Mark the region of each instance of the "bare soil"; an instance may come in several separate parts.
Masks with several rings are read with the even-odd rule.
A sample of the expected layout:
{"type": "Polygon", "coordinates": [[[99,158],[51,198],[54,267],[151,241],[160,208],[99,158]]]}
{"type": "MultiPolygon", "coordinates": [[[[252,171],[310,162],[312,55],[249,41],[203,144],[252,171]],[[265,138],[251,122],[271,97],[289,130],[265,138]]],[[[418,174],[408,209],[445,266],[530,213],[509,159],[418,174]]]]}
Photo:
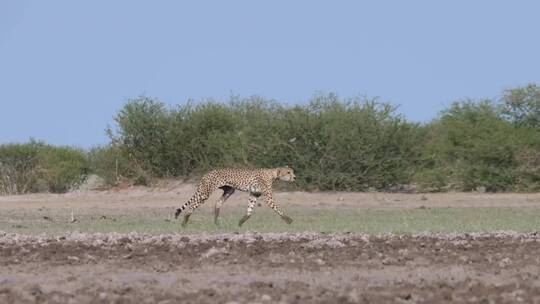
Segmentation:
{"type": "MultiPolygon", "coordinates": [[[[540,193],[440,193],[418,194],[396,193],[326,192],[278,192],[274,194],[277,202],[282,206],[301,206],[323,208],[352,208],[387,209],[418,208],[423,206],[434,207],[519,207],[539,206],[540,201],[540,193]]],[[[9,196],[0,196],[0,209],[18,209],[22,208],[35,209],[43,207],[52,208],[112,208],[137,208],[144,207],[151,208],[176,207],[187,201],[194,193],[195,185],[176,182],[167,182],[157,187],[134,187],[120,188],[104,191],[85,191],[62,194],[36,194],[9,196]]],[[[247,206],[248,194],[237,191],[225,204],[247,206]]],[[[212,204],[217,201],[222,192],[216,190],[206,204],[212,204]]]]}
{"type": "Polygon", "coordinates": [[[493,233],[484,234],[393,236],[297,234],[229,234],[206,236],[115,234],[68,234],[58,237],[29,236],[0,233],[0,303],[277,303],[540,303],[540,238],[537,234],[493,233]]]}
{"type": "MultiPolygon", "coordinates": [[[[152,235],[128,234],[91,234],[69,233],[58,236],[33,236],[0,232],[0,303],[310,303],[540,303],[540,236],[535,234],[499,233],[447,235],[331,235],[306,233],[286,234],[152,235]]],[[[540,194],[445,193],[441,194],[329,193],[278,192],[275,199],[283,207],[295,206],[325,208],[405,209],[429,207],[538,207],[540,194]]],[[[75,192],[61,195],[39,194],[0,197],[0,213],[15,209],[30,212],[42,209],[86,208],[90,210],[106,208],[115,209],[175,208],[193,195],[194,185],[169,183],[157,188],[134,187],[104,191],[75,192]]],[[[247,196],[241,193],[232,196],[227,205],[246,206],[247,196]]],[[[217,192],[208,201],[212,204],[221,194],[217,192]]]]}

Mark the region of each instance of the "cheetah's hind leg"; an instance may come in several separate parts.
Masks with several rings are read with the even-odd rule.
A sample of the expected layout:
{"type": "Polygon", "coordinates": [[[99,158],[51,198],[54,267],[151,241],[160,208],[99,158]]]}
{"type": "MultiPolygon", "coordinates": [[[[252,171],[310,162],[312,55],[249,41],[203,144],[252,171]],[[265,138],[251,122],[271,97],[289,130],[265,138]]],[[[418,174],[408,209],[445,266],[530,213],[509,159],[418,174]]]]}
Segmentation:
{"type": "Polygon", "coordinates": [[[282,218],[287,224],[291,224],[293,221],[293,219],[288,216],[284,214],[282,217],[282,218]]]}
{"type": "Polygon", "coordinates": [[[184,229],[187,225],[188,221],[191,214],[186,214],[185,213],[184,218],[182,222],[181,225],[184,229]]]}
{"type": "Polygon", "coordinates": [[[218,188],[223,189],[223,193],[219,200],[216,202],[215,207],[215,216],[214,221],[216,225],[219,225],[220,221],[220,209],[225,201],[235,192],[235,188],[228,186],[223,186],[218,188]]]}
{"type": "Polygon", "coordinates": [[[175,214],[175,219],[176,217],[177,219],[181,212],[185,211],[184,218],[182,223],[182,227],[185,227],[187,225],[189,218],[195,210],[207,200],[211,193],[211,191],[208,192],[208,193],[201,191],[198,189],[196,193],[192,196],[192,198],[178,209],[177,210],[175,214]]]}

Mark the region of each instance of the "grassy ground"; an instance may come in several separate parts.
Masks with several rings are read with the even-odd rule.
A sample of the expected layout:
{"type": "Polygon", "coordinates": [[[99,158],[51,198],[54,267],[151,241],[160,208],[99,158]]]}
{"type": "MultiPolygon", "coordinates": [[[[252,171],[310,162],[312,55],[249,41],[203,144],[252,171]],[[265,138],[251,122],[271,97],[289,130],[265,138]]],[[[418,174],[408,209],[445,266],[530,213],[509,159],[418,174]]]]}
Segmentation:
{"type": "Polygon", "coordinates": [[[87,232],[111,232],[126,233],[133,232],[154,234],[169,233],[187,234],[255,231],[260,232],[302,232],[307,231],[318,232],[389,233],[450,232],[475,232],[501,230],[511,230],[521,232],[540,231],[540,207],[506,208],[495,207],[489,208],[427,208],[386,210],[343,208],[288,208],[287,212],[294,220],[293,225],[287,225],[266,207],[258,208],[252,218],[240,228],[236,225],[244,212],[244,208],[229,206],[222,211],[222,224],[215,227],[211,208],[203,208],[194,214],[188,227],[182,228],[179,221],[172,217],[173,210],[169,208],[142,208],[120,209],[92,208],[74,209],[75,223],[71,222],[71,209],[60,208],[35,210],[25,209],[15,209],[3,210],[0,214],[0,231],[28,234],[61,234],[72,231],[87,232]]]}

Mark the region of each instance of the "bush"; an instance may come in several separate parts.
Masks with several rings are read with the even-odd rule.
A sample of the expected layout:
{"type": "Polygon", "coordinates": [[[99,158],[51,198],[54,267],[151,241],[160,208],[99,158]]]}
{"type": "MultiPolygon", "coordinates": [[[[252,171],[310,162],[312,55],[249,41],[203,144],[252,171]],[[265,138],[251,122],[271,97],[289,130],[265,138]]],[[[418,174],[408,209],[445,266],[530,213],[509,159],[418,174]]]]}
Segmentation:
{"type": "Polygon", "coordinates": [[[129,160],[127,159],[119,148],[112,145],[108,145],[104,146],[97,146],[90,149],[87,153],[89,167],[89,171],[103,178],[106,184],[112,186],[116,185],[121,181],[135,178],[137,174],[130,165],[129,160]]]}
{"type": "Polygon", "coordinates": [[[502,110],[504,117],[508,120],[515,126],[516,135],[513,137],[519,139],[520,147],[516,155],[516,160],[518,165],[514,172],[517,177],[515,190],[522,191],[535,191],[540,190],[540,87],[535,84],[529,84],[526,86],[505,91],[502,100],[502,110]]]}
{"type": "Polygon", "coordinates": [[[531,147],[532,141],[532,135],[529,129],[514,126],[511,122],[503,118],[503,113],[500,106],[490,101],[475,102],[471,101],[463,101],[452,104],[450,108],[442,112],[441,116],[427,127],[429,130],[425,150],[422,168],[416,173],[415,180],[425,188],[439,190],[446,187],[467,191],[483,188],[489,191],[506,191],[515,189],[523,177],[520,171],[520,155],[531,147]]]}
{"type": "Polygon", "coordinates": [[[540,189],[540,90],[536,84],[526,86],[506,91],[500,100],[471,101],[467,100],[455,102],[431,122],[423,125],[409,122],[397,114],[394,106],[376,99],[359,98],[341,99],[334,94],[317,94],[305,105],[288,106],[256,96],[242,99],[234,96],[226,104],[210,100],[197,104],[190,103],[170,108],[157,100],[142,96],[128,101],[115,116],[116,128],[107,130],[112,143],[85,151],[69,147],[56,147],[34,141],[24,144],[0,144],[0,195],[41,191],[64,192],[74,187],[88,172],[100,175],[110,186],[127,179],[137,184],[148,185],[153,178],[172,177],[190,178],[219,167],[275,167],[289,165],[297,171],[297,182],[292,187],[308,190],[391,190],[407,184],[417,184],[425,191],[461,190],[468,191],[484,189],[488,191],[535,191],[540,189]]]}
{"type": "MultiPolygon", "coordinates": [[[[122,108],[115,118],[115,120],[118,125],[118,136],[121,141],[119,148],[125,158],[138,161],[138,165],[156,175],[161,176],[167,175],[166,172],[160,171],[167,167],[167,159],[165,159],[168,151],[167,143],[170,120],[170,115],[162,103],[154,101],[145,97],[140,98],[130,101],[122,108]]],[[[112,130],[107,132],[112,135],[112,130]]]]}
{"type": "Polygon", "coordinates": [[[84,152],[75,148],[65,147],[55,147],[31,140],[28,144],[8,144],[0,145],[0,188],[1,194],[16,194],[47,191],[58,193],[66,192],[83,180],[88,170],[88,166],[86,156],[84,152]]]}
{"type": "Polygon", "coordinates": [[[374,100],[356,99],[341,101],[334,95],[318,95],[306,106],[285,107],[273,101],[255,97],[244,99],[233,98],[229,103],[223,104],[210,101],[195,106],[190,104],[167,110],[161,102],[144,97],[130,100],[116,116],[117,132],[111,132],[112,141],[118,144],[124,156],[128,157],[153,176],[162,177],[198,174],[217,167],[272,167],[290,165],[299,171],[297,186],[304,189],[341,190],[385,189],[394,185],[408,182],[412,173],[411,168],[418,156],[419,126],[407,122],[388,104],[374,100]]]}
{"type": "Polygon", "coordinates": [[[81,150],[69,147],[62,147],[44,146],[38,155],[40,171],[47,184],[49,191],[55,193],[62,193],[66,192],[84,180],[88,172],[88,165],[85,153],[81,150]]]}
{"type": "Polygon", "coordinates": [[[27,144],[6,144],[0,145],[0,194],[5,195],[31,192],[35,192],[43,190],[38,183],[39,178],[38,165],[38,157],[39,151],[42,145],[34,141],[27,144]]]}
{"type": "Polygon", "coordinates": [[[505,91],[502,100],[502,104],[503,114],[514,124],[518,126],[536,128],[540,127],[540,87],[535,84],[529,84],[529,85],[505,91]]]}

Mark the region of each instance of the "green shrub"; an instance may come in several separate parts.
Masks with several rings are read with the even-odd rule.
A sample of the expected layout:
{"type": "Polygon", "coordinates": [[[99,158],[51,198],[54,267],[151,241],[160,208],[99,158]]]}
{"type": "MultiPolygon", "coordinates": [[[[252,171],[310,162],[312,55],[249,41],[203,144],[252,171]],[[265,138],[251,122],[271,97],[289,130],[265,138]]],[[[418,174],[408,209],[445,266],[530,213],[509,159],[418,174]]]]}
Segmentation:
{"type": "Polygon", "coordinates": [[[55,147],[31,140],[28,144],[5,144],[0,146],[0,190],[1,194],[16,194],[47,191],[59,193],[67,191],[82,181],[88,171],[88,166],[85,153],[78,149],[67,147],[55,147]]]}
{"type": "Polygon", "coordinates": [[[46,181],[50,192],[60,193],[66,192],[78,184],[83,181],[88,172],[88,165],[85,153],[81,150],[69,147],[62,147],[44,146],[39,153],[39,165],[41,172],[41,174],[46,181]]]}
{"type": "Polygon", "coordinates": [[[523,127],[540,128],[540,87],[535,84],[529,84],[529,85],[508,90],[505,91],[502,98],[502,110],[504,115],[514,124],[523,127]]]}
{"type": "Polygon", "coordinates": [[[483,188],[489,191],[507,191],[515,188],[520,178],[518,170],[519,164],[518,156],[530,145],[526,129],[516,127],[507,120],[503,119],[501,109],[498,105],[490,101],[475,102],[471,101],[453,103],[448,110],[443,111],[439,119],[429,125],[428,139],[425,147],[423,167],[418,171],[415,177],[416,182],[427,188],[438,189],[449,186],[456,189],[467,191],[483,188]]]}
{"type": "Polygon", "coordinates": [[[121,149],[112,145],[108,145],[104,146],[97,146],[92,148],[87,152],[87,156],[89,165],[89,171],[92,173],[102,177],[107,185],[113,186],[124,180],[132,179],[137,175],[129,161],[125,156],[121,149]]]}
{"type": "Polygon", "coordinates": [[[56,147],[34,141],[24,144],[0,144],[0,195],[41,191],[65,192],[77,185],[88,172],[102,176],[110,186],[124,180],[147,186],[153,178],[172,177],[189,178],[219,167],[273,167],[289,165],[297,171],[297,182],[290,187],[309,190],[391,190],[407,184],[417,184],[425,191],[463,190],[510,191],[540,191],[540,90],[536,84],[526,86],[506,91],[499,101],[456,101],[431,122],[423,125],[409,122],[397,114],[394,106],[376,99],[358,98],[340,99],[334,94],[318,94],[305,104],[290,106],[255,96],[244,99],[234,96],[226,104],[210,100],[199,103],[190,103],[170,108],[157,100],[142,96],[128,101],[115,116],[116,128],[107,130],[112,143],[85,151],[69,147],[56,147]]]}
{"type": "MultiPolygon", "coordinates": [[[[170,115],[162,103],[154,101],[146,97],[140,97],[125,104],[125,105],[116,116],[115,120],[118,126],[118,140],[122,141],[119,147],[122,151],[124,157],[138,161],[138,165],[143,169],[148,170],[153,174],[160,176],[166,175],[162,170],[166,168],[167,162],[166,156],[167,150],[167,142],[170,119],[170,115]]],[[[112,131],[108,132],[112,135],[112,131]]]]}
{"type": "Polygon", "coordinates": [[[290,165],[299,171],[297,186],[306,189],[339,190],[385,189],[397,184],[408,182],[412,173],[412,167],[419,154],[419,126],[407,122],[388,104],[370,100],[354,99],[343,101],[331,94],[315,96],[308,105],[302,106],[285,107],[273,101],[255,97],[244,99],[233,98],[229,103],[223,104],[210,101],[197,105],[189,104],[168,110],[158,101],[143,97],[129,101],[115,118],[118,131],[111,133],[112,140],[120,146],[123,154],[132,158],[145,171],[156,177],[187,176],[219,167],[272,167],[290,165]]]}
{"type": "Polygon", "coordinates": [[[45,190],[40,187],[38,183],[39,178],[38,165],[38,154],[43,144],[32,141],[27,144],[4,144],[0,145],[0,194],[5,195],[40,191],[45,190]]]}

